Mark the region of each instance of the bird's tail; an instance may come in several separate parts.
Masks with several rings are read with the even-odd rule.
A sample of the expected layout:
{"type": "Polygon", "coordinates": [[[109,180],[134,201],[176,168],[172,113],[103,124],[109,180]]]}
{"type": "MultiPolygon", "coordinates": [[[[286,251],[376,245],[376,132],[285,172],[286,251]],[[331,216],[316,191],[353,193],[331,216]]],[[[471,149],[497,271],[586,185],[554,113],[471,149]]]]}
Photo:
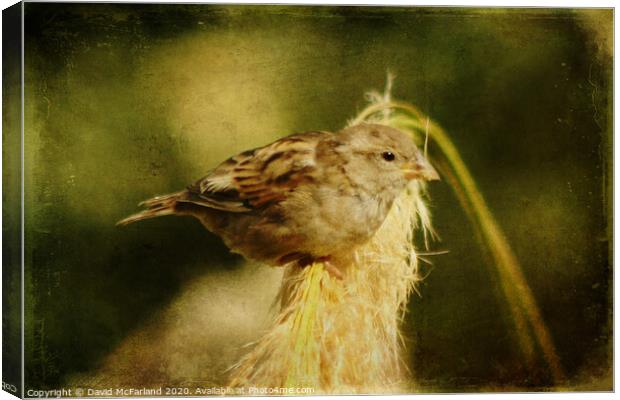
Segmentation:
{"type": "Polygon", "coordinates": [[[161,216],[174,214],[176,213],[175,208],[177,201],[182,198],[185,193],[185,191],[177,192],[152,198],[139,203],[139,206],[147,208],[145,210],[118,221],[116,225],[125,225],[142,220],[161,216]]]}

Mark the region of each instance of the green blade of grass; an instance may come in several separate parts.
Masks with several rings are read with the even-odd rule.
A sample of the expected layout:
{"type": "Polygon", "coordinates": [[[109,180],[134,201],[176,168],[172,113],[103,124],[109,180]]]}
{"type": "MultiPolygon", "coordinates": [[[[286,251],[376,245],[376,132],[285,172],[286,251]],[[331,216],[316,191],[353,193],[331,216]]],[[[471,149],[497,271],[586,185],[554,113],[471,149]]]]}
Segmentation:
{"type": "Polygon", "coordinates": [[[373,120],[375,114],[385,122],[385,110],[391,111],[387,124],[411,133],[419,144],[429,139],[437,150],[431,158],[451,185],[461,204],[469,216],[492,257],[500,279],[501,286],[514,322],[522,351],[526,362],[531,365],[534,361],[536,344],[540,350],[556,384],[565,380],[564,373],[553,340],[520,265],[502,230],[492,214],[474,180],[456,148],[445,131],[435,122],[431,120],[410,103],[390,100],[388,96],[384,96],[384,101],[375,102],[362,111],[350,124],[355,124],[373,120]]]}

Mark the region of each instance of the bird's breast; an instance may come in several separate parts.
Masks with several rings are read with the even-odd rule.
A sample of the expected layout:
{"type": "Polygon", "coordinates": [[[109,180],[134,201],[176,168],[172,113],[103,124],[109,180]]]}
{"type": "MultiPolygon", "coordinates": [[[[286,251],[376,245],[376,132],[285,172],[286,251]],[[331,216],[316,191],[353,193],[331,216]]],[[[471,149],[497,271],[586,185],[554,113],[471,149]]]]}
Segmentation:
{"type": "Polygon", "coordinates": [[[384,202],[381,198],[364,193],[354,193],[344,194],[337,189],[327,188],[322,188],[313,192],[299,193],[284,204],[288,221],[292,222],[297,232],[307,238],[307,242],[314,254],[326,255],[362,244],[372,237],[384,220],[391,205],[384,202]]]}

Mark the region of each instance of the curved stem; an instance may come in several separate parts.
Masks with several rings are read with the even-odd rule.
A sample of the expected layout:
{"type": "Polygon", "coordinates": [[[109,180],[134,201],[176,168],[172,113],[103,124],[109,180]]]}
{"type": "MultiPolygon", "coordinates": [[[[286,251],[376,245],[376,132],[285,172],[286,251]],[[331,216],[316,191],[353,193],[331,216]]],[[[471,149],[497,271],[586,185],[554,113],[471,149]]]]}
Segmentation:
{"type": "MultiPolygon", "coordinates": [[[[545,323],[532,291],[528,284],[521,267],[504,234],[495,219],[456,147],[440,126],[430,119],[426,126],[430,139],[436,143],[440,153],[450,167],[454,175],[450,182],[458,197],[462,197],[460,202],[469,204],[468,208],[477,223],[475,225],[484,239],[493,258],[500,277],[500,281],[518,332],[522,349],[526,359],[533,359],[532,339],[525,323],[526,320],[533,332],[536,341],[550,369],[555,382],[560,382],[565,379],[562,367],[551,335],[545,323]]],[[[387,108],[404,111],[410,115],[408,127],[415,132],[423,133],[420,122],[428,118],[411,104],[398,101],[388,101],[368,106],[351,124],[363,122],[376,113],[387,108]]]]}

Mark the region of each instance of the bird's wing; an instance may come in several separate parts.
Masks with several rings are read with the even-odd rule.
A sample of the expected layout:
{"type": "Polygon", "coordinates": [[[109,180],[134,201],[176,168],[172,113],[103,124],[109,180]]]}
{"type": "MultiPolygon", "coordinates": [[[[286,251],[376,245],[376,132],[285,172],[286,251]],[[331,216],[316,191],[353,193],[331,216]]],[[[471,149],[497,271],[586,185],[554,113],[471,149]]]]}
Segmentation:
{"type": "Polygon", "coordinates": [[[241,153],[225,161],[213,170],[210,174],[188,187],[189,196],[186,201],[212,208],[232,212],[245,212],[264,207],[284,200],[289,193],[301,185],[315,181],[315,156],[318,143],[326,133],[320,132],[310,132],[286,137],[263,147],[241,153]]]}

